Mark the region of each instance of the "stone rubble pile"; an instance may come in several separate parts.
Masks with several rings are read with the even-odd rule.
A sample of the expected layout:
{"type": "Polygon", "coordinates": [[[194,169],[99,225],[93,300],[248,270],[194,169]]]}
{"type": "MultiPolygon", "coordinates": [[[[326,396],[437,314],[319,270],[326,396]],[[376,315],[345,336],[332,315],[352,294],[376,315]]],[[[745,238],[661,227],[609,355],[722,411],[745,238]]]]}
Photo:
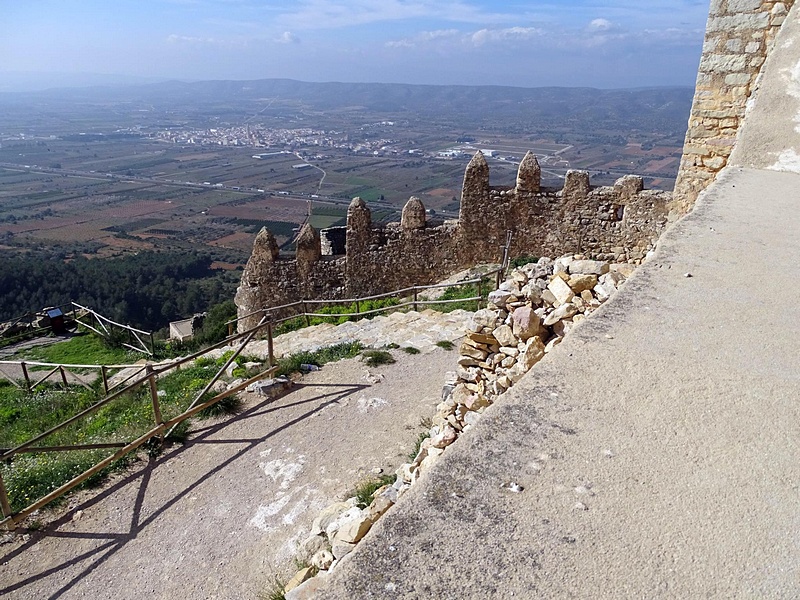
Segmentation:
{"type": "Polygon", "coordinates": [[[461,346],[457,372],[449,373],[428,438],[423,441],[414,460],[398,467],[395,484],[382,487],[374,493],[372,503],[364,509],[357,507],[355,498],[333,504],[322,511],[313,524],[311,535],[301,544],[300,553],[311,560],[312,570],[298,572],[286,590],[286,600],[309,599],[322,583],[317,578],[309,579],[315,570],[324,576],[348,555],[374,524],[417,480],[460,435],[479,420],[486,408],[524,376],[531,368],[557,345],[571,329],[608,299],[625,281],[636,267],[631,264],[588,260],[583,255],[567,255],[557,259],[543,258],[513,270],[507,279],[489,297],[487,308],[477,311],[468,324],[466,334],[461,346]]]}

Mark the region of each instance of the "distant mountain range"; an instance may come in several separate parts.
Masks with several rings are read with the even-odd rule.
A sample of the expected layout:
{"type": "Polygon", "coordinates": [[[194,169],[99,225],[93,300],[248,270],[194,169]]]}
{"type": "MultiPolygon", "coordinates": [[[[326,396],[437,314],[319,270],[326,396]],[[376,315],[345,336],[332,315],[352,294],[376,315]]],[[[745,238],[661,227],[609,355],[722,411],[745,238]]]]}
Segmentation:
{"type": "Polygon", "coordinates": [[[101,86],[78,88],[65,88],[23,93],[0,93],[0,103],[49,98],[77,102],[142,102],[157,106],[173,105],[206,109],[273,100],[279,105],[289,103],[308,110],[324,111],[341,110],[373,112],[402,117],[412,115],[427,119],[444,119],[448,122],[469,120],[487,123],[493,121],[514,122],[524,127],[541,127],[551,121],[567,128],[591,126],[597,129],[638,129],[672,131],[685,131],[694,91],[689,87],[677,87],[607,90],[588,88],[529,88],[490,86],[452,86],[363,83],[314,83],[283,79],[265,79],[248,81],[209,81],[189,82],[173,81],[127,86],[101,86]]]}

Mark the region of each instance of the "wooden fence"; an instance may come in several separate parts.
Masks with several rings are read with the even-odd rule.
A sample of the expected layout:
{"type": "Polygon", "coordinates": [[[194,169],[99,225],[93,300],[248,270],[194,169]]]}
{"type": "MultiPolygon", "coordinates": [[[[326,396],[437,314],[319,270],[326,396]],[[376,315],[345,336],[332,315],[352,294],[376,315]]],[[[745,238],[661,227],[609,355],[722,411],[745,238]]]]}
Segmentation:
{"type": "MultiPolygon", "coordinates": [[[[265,316],[258,325],[245,332],[235,335],[190,356],[173,361],[156,365],[135,365],[140,370],[127,377],[127,385],[108,386],[105,396],[89,407],[52,428],[12,448],[0,449],[0,461],[11,461],[16,455],[24,453],[65,452],[81,450],[116,449],[115,452],[63,485],[17,512],[13,513],[2,477],[0,472],[0,528],[11,528],[32,513],[67,493],[127,454],[137,449],[152,439],[157,438],[162,441],[180,423],[221,400],[237,393],[256,381],[272,376],[277,370],[271,351],[266,369],[236,386],[208,399],[203,398],[257,334],[268,325],[265,316]],[[93,414],[116,399],[143,386],[148,386],[153,410],[154,427],[133,440],[123,442],[54,446],[41,445],[49,436],[93,414]],[[183,412],[170,419],[164,419],[160,407],[158,391],[158,376],[199,358],[213,350],[238,342],[238,346],[229,358],[183,412]]],[[[104,369],[99,365],[89,365],[85,368],[104,369]]],[[[73,365],[55,365],[64,368],[77,368],[73,365]]],[[[61,373],[63,369],[55,368],[51,373],[61,373]]]]}
{"type": "Polygon", "coordinates": [[[119,340],[122,346],[131,350],[152,356],[155,351],[154,333],[144,331],[113,321],[91,309],[72,302],[73,307],[82,312],[75,314],[75,321],[79,324],[105,338],[114,341],[117,332],[127,339],[125,341],[119,340]]]}
{"type": "MultiPolygon", "coordinates": [[[[154,354],[155,346],[153,333],[137,329],[114,321],[104,316],[92,309],[72,301],[57,308],[65,315],[65,320],[74,324],[78,324],[94,332],[107,340],[118,341],[120,345],[131,350],[150,356],[154,354]]],[[[51,332],[51,326],[39,327],[35,323],[41,318],[40,314],[28,313],[4,324],[6,329],[17,327],[22,327],[21,331],[15,335],[3,336],[3,344],[9,344],[39,335],[51,332]]]]}
{"type": "Polygon", "coordinates": [[[495,276],[497,288],[506,269],[507,256],[504,256],[504,264],[500,267],[489,271],[480,277],[452,283],[415,286],[371,296],[348,299],[328,300],[311,300],[305,299],[282,305],[257,310],[227,322],[229,336],[241,320],[261,315],[268,320],[267,330],[271,345],[273,328],[279,324],[297,318],[304,318],[308,327],[312,318],[327,318],[334,319],[342,317],[357,319],[406,308],[416,311],[422,306],[428,306],[458,303],[475,302],[477,311],[485,298],[483,286],[487,278],[495,276]],[[420,293],[429,290],[459,287],[466,285],[477,285],[478,294],[472,297],[442,300],[428,300],[420,299],[420,293]],[[355,305],[357,311],[346,313],[323,313],[315,312],[309,307],[339,305],[355,305]],[[400,298],[400,303],[363,311],[360,304],[381,299],[400,298]],[[285,316],[275,317],[281,314],[285,316]]]}
{"type": "MultiPolygon", "coordinates": [[[[277,371],[273,347],[274,336],[273,327],[283,322],[302,316],[308,325],[313,317],[334,318],[342,317],[357,318],[407,308],[474,301],[478,310],[484,298],[483,287],[485,278],[496,276],[497,287],[508,266],[508,246],[507,242],[501,266],[477,278],[448,284],[416,286],[368,297],[338,300],[302,300],[281,306],[262,309],[228,322],[229,335],[226,339],[185,358],[161,364],[103,366],[99,365],[58,365],[46,363],[1,361],[0,365],[19,365],[23,371],[26,389],[32,390],[52,376],[59,374],[64,385],[68,384],[67,373],[77,377],[72,369],[98,369],[103,379],[105,396],[93,405],[45,432],[40,434],[13,448],[0,450],[0,461],[11,461],[17,454],[117,448],[115,452],[63,485],[16,513],[12,511],[2,477],[0,472],[0,528],[10,528],[35,511],[67,493],[127,454],[137,449],[154,438],[164,439],[182,422],[215,403],[239,392],[252,383],[271,376],[277,371]],[[54,446],[37,445],[51,435],[94,413],[119,397],[144,385],[148,386],[153,410],[154,426],[136,439],[125,442],[54,446]],[[199,358],[211,351],[238,341],[242,341],[226,362],[184,411],[175,417],[165,420],[161,412],[158,393],[158,376],[199,358]],[[253,339],[264,330],[268,341],[268,354],[267,369],[234,387],[205,400],[202,399],[253,339]],[[420,292],[437,289],[465,286],[477,284],[478,294],[472,297],[447,300],[420,300],[420,292]],[[310,311],[308,307],[343,304],[357,306],[354,313],[327,314],[310,311]],[[401,299],[399,304],[364,311],[360,310],[361,303],[393,297],[401,299]],[[125,380],[114,385],[109,385],[108,372],[116,368],[129,368],[136,369],[125,380]],[[231,331],[242,319],[261,315],[258,325],[236,335],[231,331]],[[27,370],[28,366],[52,367],[47,375],[34,383],[27,370]],[[298,312],[275,319],[275,313],[294,310],[298,312]]],[[[109,333],[108,324],[126,329],[145,348],[130,348],[146,352],[146,345],[140,336],[148,336],[152,346],[152,335],[111,321],[84,307],[74,304],[78,309],[88,311],[98,319],[98,329],[85,325],[102,336],[101,328],[109,333]]]]}

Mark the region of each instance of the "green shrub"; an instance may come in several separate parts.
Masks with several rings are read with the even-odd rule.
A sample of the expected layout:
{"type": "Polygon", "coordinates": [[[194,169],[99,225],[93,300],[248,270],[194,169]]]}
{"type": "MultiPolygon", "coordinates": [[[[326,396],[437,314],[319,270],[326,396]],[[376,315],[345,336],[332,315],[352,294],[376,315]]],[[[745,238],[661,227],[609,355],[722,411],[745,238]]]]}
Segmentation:
{"type": "Polygon", "coordinates": [[[402,348],[404,352],[410,355],[415,355],[420,353],[420,350],[414,347],[410,346],[402,348]]]}
{"type": "Polygon", "coordinates": [[[535,256],[529,255],[524,255],[515,258],[510,261],[510,266],[513,268],[517,268],[522,266],[526,264],[537,262],[540,258],[535,256]]]}
{"type": "Polygon", "coordinates": [[[448,340],[439,340],[441,341],[437,341],[435,345],[438,347],[448,351],[453,350],[454,346],[453,342],[452,342],[448,340]]]}

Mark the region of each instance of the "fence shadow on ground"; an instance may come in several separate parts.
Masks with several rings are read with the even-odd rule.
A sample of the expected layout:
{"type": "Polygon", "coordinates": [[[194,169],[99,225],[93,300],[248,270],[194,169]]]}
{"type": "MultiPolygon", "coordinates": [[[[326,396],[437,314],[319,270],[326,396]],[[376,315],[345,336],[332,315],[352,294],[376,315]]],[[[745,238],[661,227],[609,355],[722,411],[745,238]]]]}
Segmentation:
{"type": "Polygon", "coordinates": [[[86,500],[40,531],[33,533],[28,541],[0,557],[0,562],[8,571],[13,567],[12,561],[26,551],[48,538],[97,540],[102,542],[96,547],[67,558],[59,564],[36,573],[28,573],[26,577],[18,582],[0,587],[0,596],[18,592],[43,579],[57,575],[86,561],[90,561],[80,571],[47,597],[54,600],[61,597],[87,576],[136,538],[145,529],[199,486],[237,461],[261,444],[283,431],[299,424],[326,408],[369,386],[365,384],[314,384],[308,387],[336,388],[302,401],[285,403],[280,402],[291,395],[291,391],[275,399],[266,399],[222,422],[197,430],[185,445],[173,448],[158,457],[149,459],[145,465],[130,473],[101,492],[86,500]],[[235,444],[247,444],[196,479],[193,483],[178,490],[143,520],[141,515],[153,471],[198,445],[235,444]],[[131,522],[125,533],[101,532],[69,532],[59,530],[69,523],[77,510],[84,511],[99,504],[129,485],[134,485],[138,481],[135,501],[131,509],[131,522]],[[256,418],[263,418],[280,411],[296,407],[302,405],[314,405],[301,415],[255,438],[209,439],[214,435],[237,423],[256,418]]]}

